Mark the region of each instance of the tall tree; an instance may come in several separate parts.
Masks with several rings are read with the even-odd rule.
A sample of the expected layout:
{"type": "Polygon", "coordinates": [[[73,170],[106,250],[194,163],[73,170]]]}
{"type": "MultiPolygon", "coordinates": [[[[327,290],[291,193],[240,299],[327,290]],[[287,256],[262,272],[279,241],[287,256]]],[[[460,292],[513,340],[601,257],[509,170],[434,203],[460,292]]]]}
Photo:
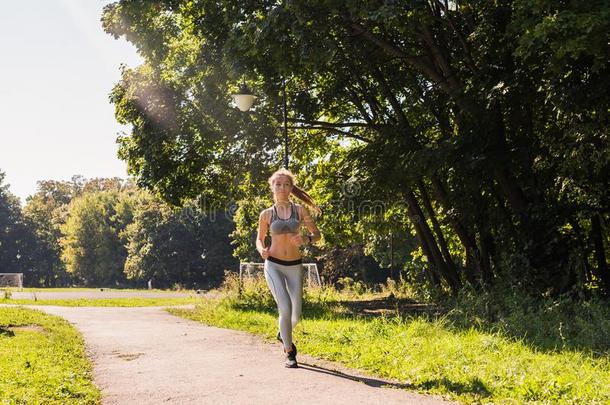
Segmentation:
{"type": "Polygon", "coordinates": [[[609,147],[608,142],[609,63],[607,53],[610,7],[607,2],[506,1],[498,3],[475,1],[446,2],[437,0],[404,2],[298,1],[283,3],[220,1],[176,1],[160,3],[125,0],[107,6],[102,20],[106,31],[135,43],[146,62],[136,69],[127,69],[112,94],[118,120],[133,125],[132,135],[120,139],[122,155],[141,184],[158,191],[167,200],[178,204],[203,192],[209,199],[244,199],[239,184],[246,173],[261,182],[280,154],[279,137],[271,130],[281,122],[280,93],[285,83],[290,98],[293,156],[304,173],[316,173],[316,166],[337,154],[335,144],[347,158],[340,168],[365,189],[382,190],[377,195],[388,205],[402,203],[429,266],[431,280],[439,279],[455,292],[464,281],[486,286],[500,278],[534,292],[563,292],[580,286],[582,262],[597,271],[590,272],[593,282],[607,279],[604,260],[607,240],[609,147]],[[245,78],[259,93],[255,114],[241,114],[229,107],[229,94],[245,78]],[[447,240],[460,241],[458,249],[447,244],[447,240]],[[588,153],[595,153],[595,163],[587,162],[588,153]]]}
{"type": "Polygon", "coordinates": [[[18,197],[9,192],[9,184],[4,184],[6,174],[0,170],[0,272],[13,273],[28,273],[31,261],[30,252],[35,245],[35,241],[31,232],[24,222],[21,213],[21,205],[18,197]]]}
{"type": "Polygon", "coordinates": [[[72,201],[69,208],[66,221],[61,227],[63,236],[60,241],[62,248],[62,259],[66,266],[66,271],[70,273],[78,280],[88,286],[111,286],[124,284],[125,280],[123,270],[127,252],[120,238],[120,232],[128,225],[124,213],[119,210],[121,194],[115,191],[86,193],[72,201]]]}

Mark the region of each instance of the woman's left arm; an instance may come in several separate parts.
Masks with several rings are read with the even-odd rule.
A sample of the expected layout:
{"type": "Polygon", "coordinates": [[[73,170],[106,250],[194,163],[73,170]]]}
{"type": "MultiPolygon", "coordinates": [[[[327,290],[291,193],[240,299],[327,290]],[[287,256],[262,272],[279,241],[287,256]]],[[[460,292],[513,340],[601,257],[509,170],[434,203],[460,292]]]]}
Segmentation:
{"type": "Polygon", "coordinates": [[[308,210],[303,206],[299,206],[301,213],[302,222],[309,232],[309,234],[304,238],[308,239],[303,242],[307,243],[315,243],[321,239],[321,235],[319,230],[308,210]]]}

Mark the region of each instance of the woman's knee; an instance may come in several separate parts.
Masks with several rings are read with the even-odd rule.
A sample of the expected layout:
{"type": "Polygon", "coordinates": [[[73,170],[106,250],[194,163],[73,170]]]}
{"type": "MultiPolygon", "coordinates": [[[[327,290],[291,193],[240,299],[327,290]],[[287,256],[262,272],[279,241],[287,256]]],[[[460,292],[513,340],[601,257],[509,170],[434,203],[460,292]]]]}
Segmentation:
{"type": "Polygon", "coordinates": [[[290,303],[278,303],[278,310],[280,318],[290,319],[292,316],[292,307],[290,303]]]}
{"type": "Polygon", "coordinates": [[[291,316],[291,320],[293,327],[300,321],[302,313],[301,308],[295,306],[293,309],[291,316]]]}

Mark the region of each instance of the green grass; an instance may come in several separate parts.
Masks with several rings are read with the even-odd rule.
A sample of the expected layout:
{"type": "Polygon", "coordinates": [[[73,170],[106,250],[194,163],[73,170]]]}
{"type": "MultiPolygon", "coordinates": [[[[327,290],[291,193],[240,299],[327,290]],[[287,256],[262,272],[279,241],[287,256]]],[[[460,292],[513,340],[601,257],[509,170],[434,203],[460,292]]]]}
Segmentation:
{"type": "MultiPolygon", "coordinates": [[[[354,315],[335,300],[326,301],[323,295],[306,294],[303,319],[295,330],[295,338],[300,352],[330,360],[340,361],[349,367],[361,369],[380,377],[397,380],[407,387],[421,392],[439,394],[465,403],[552,403],[581,404],[610,403],[610,360],[606,352],[602,354],[587,350],[541,348],[522,337],[516,337],[499,329],[469,326],[443,315],[412,314],[407,316],[398,314],[377,317],[354,315]]],[[[231,293],[219,300],[204,299],[194,310],[170,309],[171,313],[211,325],[227,328],[247,331],[272,339],[277,332],[277,315],[273,303],[260,286],[253,290],[246,288],[240,299],[231,293]]]]}
{"type": "Polygon", "coordinates": [[[98,404],[101,400],[100,391],[93,385],[91,365],[86,357],[83,340],[79,333],[64,320],[58,317],[45,314],[39,311],[18,307],[0,307],[0,404],[98,404]]]}
{"type": "Polygon", "coordinates": [[[2,288],[0,291],[0,304],[27,305],[46,305],[69,306],[76,306],[81,307],[85,306],[102,307],[130,307],[153,306],[171,306],[193,304],[199,302],[200,298],[194,291],[183,291],[183,293],[189,293],[188,297],[145,297],[147,293],[169,292],[166,290],[148,290],[126,289],[114,289],[104,288],[104,291],[117,292],[135,292],[142,293],[143,297],[101,298],[75,298],[53,299],[20,299],[14,298],[14,292],[44,293],[49,292],[53,293],[60,292],[99,292],[99,288],[26,288],[22,290],[11,288],[2,288]]]}
{"type": "Polygon", "coordinates": [[[70,299],[56,299],[42,300],[20,299],[0,299],[0,304],[27,305],[49,305],[79,307],[133,307],[156,306],[171,306],[193,304],[200,302],[201,298],[195,297],[159,298],[130,297],[130,298],[85,299],[87,298],[70,299]]]}

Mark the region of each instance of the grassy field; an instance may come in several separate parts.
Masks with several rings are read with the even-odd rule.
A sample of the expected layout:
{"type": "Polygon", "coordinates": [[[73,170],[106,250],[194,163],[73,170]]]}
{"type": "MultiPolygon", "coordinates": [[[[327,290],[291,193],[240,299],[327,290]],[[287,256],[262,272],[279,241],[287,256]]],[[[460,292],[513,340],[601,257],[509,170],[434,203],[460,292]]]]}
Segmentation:
{"type": "MultiPolygon", "coordinates": [[[[599,343],[594,349],[588,348],[572,349],[569,344],[553,348],[547,340],[545,344],[509,333],[510,328],[486,327],[482,321],[473,318],[470,323],[461,318],[452,319],[448,314],[411,311],[407,314],[399,312],[353,312],[346,302],[319,292],[306,294],[303,319],[294,332],[299,351],[321,358],[338,361],[350,367],[361,369],[377,376],[395,380],[407,388],[421,392],[438,394],[466,403],[498,403],[515,404],[530,403],[601,404],[610,403],[610,361],[606,347],[610,342],[599,343]]],[[[193,310],[170,309],[171,313],[211,325],[247,331],[273,339],[277,331],[277,314],[271,297],[265,291],[266,285],[245,288],[239,297],[229,290],[225,291],[225,297],[218,300],[205,300],[193,310]]],[[[552,335],[552,331],[542,331],[541,335],[552,335]]]]}
{"type": "Polygon", "coordinates": [[[58,317],[45,314],[39,311],[20,307],[0,307],[0,404],[100,404],[101,394],[92,381],[91,366],[85,355],[84,343],[79,333],[65,321],[58,317]]]}

